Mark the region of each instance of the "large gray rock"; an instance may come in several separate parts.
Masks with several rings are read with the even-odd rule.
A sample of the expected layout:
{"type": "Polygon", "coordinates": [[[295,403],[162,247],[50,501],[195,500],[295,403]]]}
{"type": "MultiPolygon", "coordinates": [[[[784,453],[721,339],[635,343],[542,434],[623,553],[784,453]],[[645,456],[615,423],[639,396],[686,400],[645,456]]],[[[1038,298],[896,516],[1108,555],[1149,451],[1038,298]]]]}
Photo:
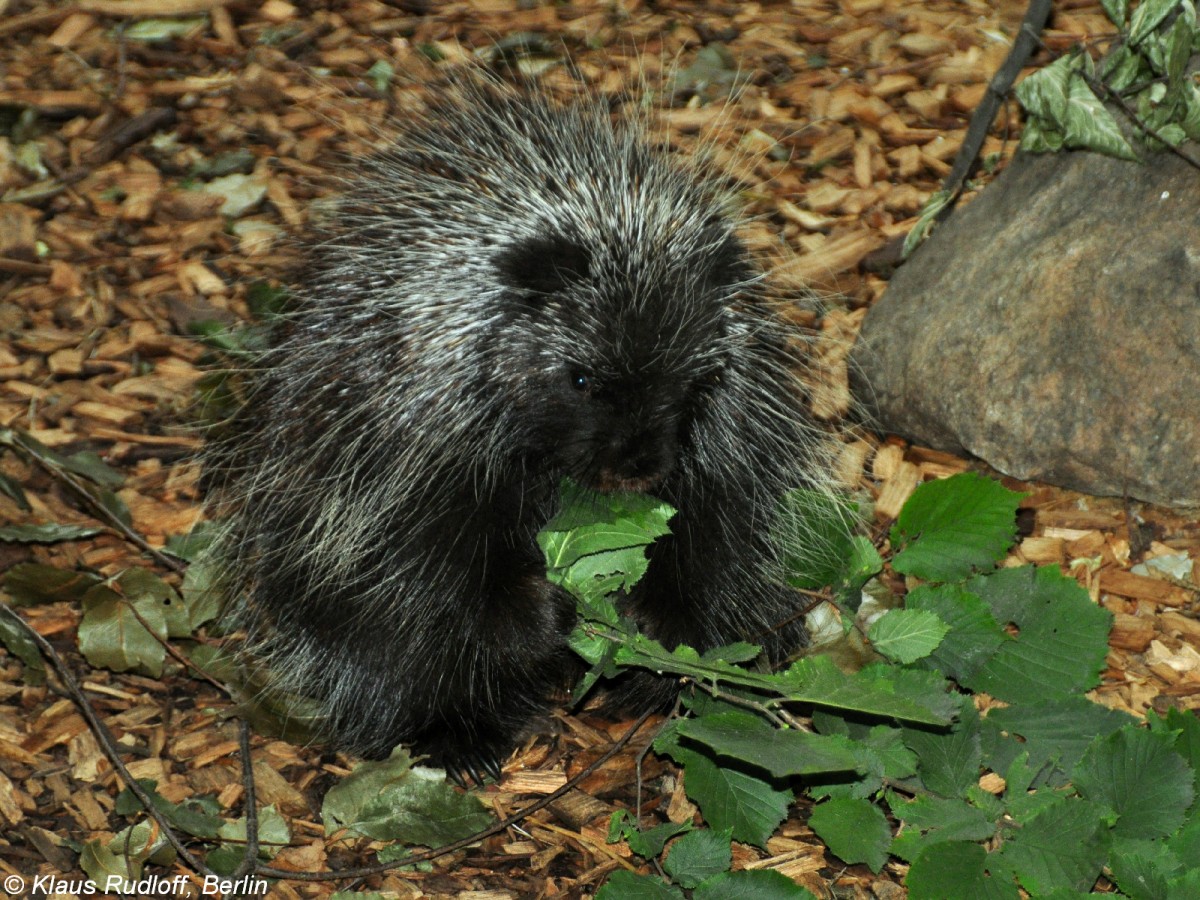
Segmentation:
{"type": "Polygon", "coordinates": [[[1126,495],[1168,505],[1200,504],[1200,172],[1172,154],[1157,155],[1142,166],[1086,152],[1048,155],[1021,154],[982,194],[943,225],[893,277],[884,296],[868,313],[853,357],[857,396],[883,428],[937,448],[969,452],[1014,477],[1052,483],[1094,494],[1126,495]]]}

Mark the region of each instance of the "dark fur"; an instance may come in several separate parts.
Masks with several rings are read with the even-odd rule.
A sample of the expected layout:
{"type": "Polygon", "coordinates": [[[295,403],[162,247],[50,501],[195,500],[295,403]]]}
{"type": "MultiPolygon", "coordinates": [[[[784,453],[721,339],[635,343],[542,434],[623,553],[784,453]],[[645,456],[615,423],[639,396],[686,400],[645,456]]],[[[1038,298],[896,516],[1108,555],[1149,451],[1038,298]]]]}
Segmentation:
{"type": "MultiPolygon", "coordinates": [[[[403,741],[457,770],[493,765],[575,669],[564,641],[575,619],[572,599],[547,582],[535,535],[555,510],[557,485],[564,474],[598,490],[633,489],[653,492],[678,508],[672,535],[652,546],[649,573],[625,603],[644,629],[670,647],[682,641],[700,650],[742,638],[761,643],[775,663],[804,642],[803,598],[779,583],[776,548],[766,535],[781,492],[824,482],[826,442],[810,424],[795,369],[799,336],[775,315],[754,260],[738,237],[721,182],[700,163],[684,163],[647,147],[639,126],[615,125],[600,105],[562,109],[540,98],[465,79],[439,96],[428,119],[410,127],[351,183],[332,227],[313,245],[295,311],[254,375],[248,403],[207,462],[219,504],[234,511],[221,553],[254,646],[291,692],[317,699],[327,717],[324,732],[337,746],[378,758],[403,741]]],[[[617,697],[643,705],[669,702],[676,686],[648,676],[615,686],[617,697]]]]}

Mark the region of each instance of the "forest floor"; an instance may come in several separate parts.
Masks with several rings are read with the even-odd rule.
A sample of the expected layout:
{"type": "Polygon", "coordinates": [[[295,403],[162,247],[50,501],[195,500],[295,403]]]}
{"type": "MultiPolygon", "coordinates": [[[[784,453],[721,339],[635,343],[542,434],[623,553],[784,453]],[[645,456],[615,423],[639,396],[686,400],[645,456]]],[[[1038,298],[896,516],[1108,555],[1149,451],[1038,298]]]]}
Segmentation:
{"type": "MultiPolygon", "coordinates": [[[[844,343],[886,286],[888,253],[938,186],[1025,10],[1017,0],[802,0],[715,4],[682,0],[565,3],[265,0],[0,0],[0,427],[23,429],[59,455],[91,450],[122,477],[110,486],[148,546],[159,549],[202,519],[196,396],[214,356],[194,334],[197,323],[247,321],[256,285],[285,283],[296,262],[290,238],[304,230],[313,201],[336,190],[336,168],[366,149],[387,120],[412,111],[433,59],[488,58],[504,46],[560,96],[661,89],[663,134],[684,153],[703,140],[742,182],[752,243],[777,263],[777,278],[831,295],[824,330],[844,343]]],[[[1196,706],[1200,683],[1200,631],[1196,587],[1128,572],[1142,558],[1170,551],[1200,558],[1200,524],[1180,513],[1003,479],[1023,491],[1021,540],[1009,561],[1059,564],[1117,617],[1099,701],[1138,714],[1167,705],[1196,706]]],[[[0,652],[0,875],[77,874],[80,846],[116,834],[135,820],[116,800],[122,787],[83,716],[53,678],[39,685],[20,659],[0,652]]],[[[207,796],[221,815],[240,816],[243,787],[232,699],[172,661],[161,678],[89,668],[76,649],[80,603],[61,599],[22,607],[20,614],[66,658],[140,777],[172,803],[207,796]]],[[[420,868],[351,883],[407,897],[588,897],[613,869],[640,865],[623,843],[606,844],[608,816],[633,805],[641,736],[581,785],[572,802],[543,810],[517,827],[420,868]]],[[[0,452],[0,524],[102,526],[72,541],[0,543],[0,572],[29,563],[108,577],[147,565],[174,586],[182,577],[94,515],[64,480],[13,452],[0,452]]],[[[291,825],[291,841],[273,864],[302,872],[370,862],[372,843],[327,833],[317,817],[321,794],[354,763],[343,755],[255,735],[253,757],[260,804],[274,804],[291,825]]],[[[558,713],[556,734],[531,741],[504,765],[504,779],[481,794],[503,816],[552,790],[604,751],[629,724],[558,713]]],[[[765,851],[736,844],[734,866],[773,866],[822,897],[901,897],[904,866],[893,860],[879,874],[840,862],[808,829],[803,801],[765,851]]],[[[918,482],[980,465],[888,438],[849,443],[842,477],[873,498],[878,535],[918,482]]],[[[1079,43],[1101,48],[1111,29],[1097,1],[1060,2],[1032,67],[1079,43]]],[[[653,786],[641,808],[647,819],[690,814],[669,765],[650,755],[640,775],[653,786]]],[[[1020,128],[1018,108],[1008,104],[989,133],[980,186],[1013,155],[1020,128]]],[[[324,897],[350,883],[281,880],[271,890],[279,897],[324,897]]],[[[835,385],[831,405],[845,406],[845,385],[835,385]]]]}

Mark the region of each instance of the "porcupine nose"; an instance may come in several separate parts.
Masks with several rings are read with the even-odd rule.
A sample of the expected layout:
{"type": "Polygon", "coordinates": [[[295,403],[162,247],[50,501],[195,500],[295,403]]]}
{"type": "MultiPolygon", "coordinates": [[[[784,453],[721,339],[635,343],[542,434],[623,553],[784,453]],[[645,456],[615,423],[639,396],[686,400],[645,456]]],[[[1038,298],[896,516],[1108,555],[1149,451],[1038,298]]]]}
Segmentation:
{"type": "Polygon", "coordinates": [[[606,463],[603,468],[607,476],[606,480],[615,483],[619,490],[643,491],[651,489],[665,477],[670,461],[668,449],[658,435],[648,430],[640,430],[632,434],[614,435],[608,443],[606,463]]]}

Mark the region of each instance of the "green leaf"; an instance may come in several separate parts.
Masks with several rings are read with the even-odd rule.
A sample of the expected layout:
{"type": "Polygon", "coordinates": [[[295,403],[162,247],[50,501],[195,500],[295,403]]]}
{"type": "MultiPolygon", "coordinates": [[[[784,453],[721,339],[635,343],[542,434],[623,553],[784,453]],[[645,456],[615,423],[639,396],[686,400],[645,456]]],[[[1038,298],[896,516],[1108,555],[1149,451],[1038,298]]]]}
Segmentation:
{"type": "MultiPolygon", "coordinates": [[[[235,820],[224,822],[218,832],[218,838],[227,842],[209,853],[205,860],[208,866],[223,875],[231,874],[244,859],[247,836],[247,824],[244,816],[235,820]],[[226,851],[220,859],[214,857],[219,851],[226,851]],[[228,860],[230,864],[225,864],[224,860],[228,860]]],[[[258,811],[257,831],[259,842],[258,859],[270,860],[291,842],[291,832],[286,819],[276,809],[272,804],[258,811]]]]}
{"type": "Polygon", "coordinates": [[[21,680],[32,687],[45,684],[45,666],[38,647],[26,631],[14,618],[18,614],[8,609],[9,615],[0,614],[0,642],[8,652],[19,659],[26,666],[21,680]]]}
{"type": "Polygon", "coordinates": [[[1155,29],[1162,23],[1171,12],[1180,6],[1179,0],[1142,0],[1134,11],[1130,21],[1129,36],[1129,43],[1135,47],[1152,34],[1155,29]]]}
{"type": "Polygon", "coordinates": [[[774,728],[759,717],[745,712],[723,712],[681,722],[678,730],[681,735],[711,747],[716,754],[735,758],[764,769],[776,777],[822,774],[860,770],[865,766],[861,752],[853,742],[839,736],[821,735],[794,730],[774,728]]]}
{"type": "Polygon", "coordinates": [[[1161,718],[1151,711],[1146,717],[1151,731],[1172,733],[1176,735],[1174,749],[1187,761],[1195,775],[1194,792],[1195,796],[1200,797],[1200,719],[1195,715],[1173,708],[1168,710],[1166,716],[1161,718]]]}
{"type": "Polygon", "coordinates": [[[874,649],[888,658],[904,664],[908,664],[927,656],[939,645],[950,629],[936,614],[927,611],[909,610],[891,610],[872,623],[868,635],[874,649]]]}
{"type": "Polygon", "coordinates": [[[1121,159],[1135,161],[1139,158],[1133,148],[1124,137],[1118,124],[1089,86],[1080,76],[1070,79],[1068,94],[1068,105],[1065,123],[1065,138],[1068,146],[1090,150],[1121,159]]]}
{"type": "Polygon", "coordinates": [[[701,884],[693,893],[693,900],[816,900],[815,896],[808,890],[792,881],[781,873],[772,869],[758,869],[725,873],[714,877],[701,884]]]}
{"type": "Polygon", "coordinates": [[[58,602],[78,602],[94,586],[102,581],[97,575],[33,563],[22,563],[11,567],[4,575],[4,586],[17,606],[36,605],[58,602]]]}
{"type": "Polygon", "coordinates": [[[904,881],[909,891],[909,900],[1017,900],[1019,893],[1016,886],[1009,880],[995,877],[989,873],[989,854],[977,844],[954,841],[939,843],[929,847],[914,861],[904,881]]]}
{"type": "Polygon", "coordinates": [[[894,815],[903,822],[903,827],[893,842],[890,852],[903,859],[913,862],[928,846],[949,841],[983,841],[995,835],[995,826],[984,811],[958,798],[943,798],[931,796],[919,796],[910,801],[905,801],[889,790],[887,800],[894,815]]]}
{"type": "Polygon", "coordinates": [[[891,832],[886,819],[878,807],[864,799],[836,798],[822,803],[815,807],[809,819],[809,826],[827,845],[832,852],[847,863],[866,863],[872,871],[878,874],[886,861],[891,841],[891,832]]]}
{"type": "Polygon", "coordinates": [[[978,714],[968,698],[962,698],[959,720],[949,732],[938,732],[909,728],[902,729],[904,742],[918,757],[918,774],[925,787],[934,792],[946,796],[959,796],[970,786],[978,782],[981,766],[980,732],[978,714]]]}
{"type": "Polygon", "coordinates": [[[667,884],[657,877],[639,874],[619,869],[611,874],[606,882],[595,895],[596,900],[684,900],[685,895],[677,888],[667,884]]]}
{"type": "Polygon", "coordinates": [[[1001,857],[1014,868],[1022,885],[1034,896],[1041,896],[1062,888],[1089,891],[1099,874],[1107,856],[1110,838],[1101,807],[1086,800],[1069,797],[1060,797],[1031,818],[1020,822],[1000,852],[1001,857]]]}
{"type": "Polygon", "coordinates": [[[1165,837],[1178,829],[1195,797],[1193,784],[1195,772],[1174,749],[1174,734],[1155,733],[1130,725],[1093,742],[1075,769],[1072,780],[1081,796],[1112,809],[1119,817],[1113,830],[1115,836],[1149,838],[1165,837]]]}
{"type": "Polygon", "coordinates": [[[673,843],[663,863],[663,868],[674,882],[685,888],[694,888],[706,879],[729,870],[732,862],[731,831],[727,829],[719,832],[702,829],[693,831],[673,843]]]}
{"type": "Polygon", "coordinates": [[[49,524],[13,526],[0,526],[0,542],[27,543],[53,543],[77,540],[93,536],[106,530],[101,526],[91,526],[48,523],[49,524]]]}
{"type": "MultiPolygon", "coordinates": [[[[710,759],[699,752],[676,746],[666,752],[684,767],[686,795],[698,805],[706,821],[715,831],[731,831],[733,839],[765,848],[767,840],[786,817],[788,807],[794,798],[790,790],[776,790],[763,780],[732,769],[719,767],[710,759]]],[[[656,742],[656,750],[663,751],[656,742]]]]}
{"type": "Polygon", "coordinates": [[[635,831],[627,837],[627,841],[631,850],[638,855],[648,859],[652,859],[662,853],[668,840],[684,832],[690,831],[693,827],[690,822],[682,823],[668,822],[643,831],[635,831]]]}
{"type": "Polygon", "coordinates": [[[167,625],[163,607],[152,601],[139,603],[127,599],[107,584],[98,584],[87,591],[82,600],[83,615],[78,628],[78,646],[90,664],[120,672],[134,670],[156,677],[161,676],[166,652],[162,643],[167,637],[167,625]]]}
{"type": "Polygon", "coordinates": [[[1023,567],[999,571],[970,581],[964,586],[987,604],[998,623],[1015,625],[1019,632],[1015,640],[1004,642],[992,657],[975,672],[962,678],[961,683],[974,691],[981,691],[1011,703],[1034,702],[1067,696],[1097,686],[1107,653],[1107,638],[1113,615],[1092,602],[1085,590],[1054,567],[1023,567]]]}
{"type": "Polygon", "coordinates": [[[223,609],[227,599],[222,578],[224,568],[218,559],[206,556],[198,560],[190,563],[185,573],[181,587],[181,592],[189,623],[193,630],[217,618],[223,609]]]}
{"type": "Polygon", "coordinates": [[[793,702],[810,703],[824,707],[933,725],[943,725],[949,722],[958,707],[949,694],[945,682],[931,674],[885,666],[868,666],[852,674],[843,673],[828,656],[813,656],[800,659],[779,675],[787,698],[793,702]]]}
{"type": "Polygon", "coordinates": [[[21,510],[28,512],[33,510],[24,492],[22,485],[16,480],[0,472],[0,494],[7,496],[15,502],[21,510]]]}
{"type": "Polygon", "coordinates": [[[933,612],[947,626],[948,632],[940,644],[935,648],[926,662],[962,684],[992,657],[1002,644],[1011,639],[1001,628],[987,605],[976,595],[967,591],[958,585],[920,585],[909,592],[905,598],[905,606],[909,609],[933,612]]]}
{"type": "Polygon", "coordinates": [[[900,550],[892,561],[896,571],[932,581],[949,582],[962,580],[977,570],[991,569],[1012,544],[1016,534],[1015,511],[1023,495],[1008,490],[998,483],[973,473],[964,473],[919,486],[905,505],[891,533],[892,544],[900,550]]]}
{"type": "MultiPolygon", "coordinates": [[[[192,836],[207,839],[216,838],[225,822],[216,812],[216,803],[204,803],[202,799],[194,799],[177,804],[169,801],[156,791],[156,781],[148,779],[138,779],[138,784],[148,793],[153,804],[176,829],[192,836]]],[[[114,806],[115,813],[125,816],[135,815],[144,811],[141,802],[128,787],[118,794],[114,806]]]]}
{"type": "Polygon", "coordinates": [[[386,761],[360,763],[352,773],[328,791],[323,802],[322,814],[328,834],[343,827],[376,840],[398,840],[408,844],[436,847],[463,838],[485,828],[493,822],[493,817],[475,796],[456,792],[446,781],[443,771],[414,765],[404,748],[397,748],[386,761]]]}
{"type": "Polygon", "coordinates": [[[619,590],[628,590],[644,573],[648,565],[645,549],[653,540],[670,532],[667,523],[674,514],[674,508],[651,497],[626,493],[599,494],[565,481],[561,489],[561,509],[536,537],[548,563],[547,577],[579,597],[590,599],[600,598],[619,590]]]}
{"type": "Polygon", "coordinates": [[[82,476],[100,486],[111,489],[117,488],[124,484],[125,476],[120,472],[110,467],[95,453],[88,451],[82,451],[61,459],[63,468],[82,476]]]}
{"type": "Polygon", "coordinates": [[[1116,840],[1108,861],[1115,881],[1122,892],[1134,900],[1163,900],[1170,895],[1169,881],[1182,871],[1182,865],[1178,857],[1165,845],[1157,841],[1138,839],[1116,840]]]}
{"type": "Polygon", "coordinates": [[[1101,5],[1109,19],[1120,29],[1124,27],[1128,16],[1128,0],[1101,0],[1101,5]]]}
{"type": "Polygon", "coordinates": [[[167,629],[167,636],[173,638],[191,637],[192,631],[191,621],[186,607],[176,590],[148,569],[130,568],[121,573],[114,582],[115,587],[144,617],[151,606],[157,608],[167,629]]]}

